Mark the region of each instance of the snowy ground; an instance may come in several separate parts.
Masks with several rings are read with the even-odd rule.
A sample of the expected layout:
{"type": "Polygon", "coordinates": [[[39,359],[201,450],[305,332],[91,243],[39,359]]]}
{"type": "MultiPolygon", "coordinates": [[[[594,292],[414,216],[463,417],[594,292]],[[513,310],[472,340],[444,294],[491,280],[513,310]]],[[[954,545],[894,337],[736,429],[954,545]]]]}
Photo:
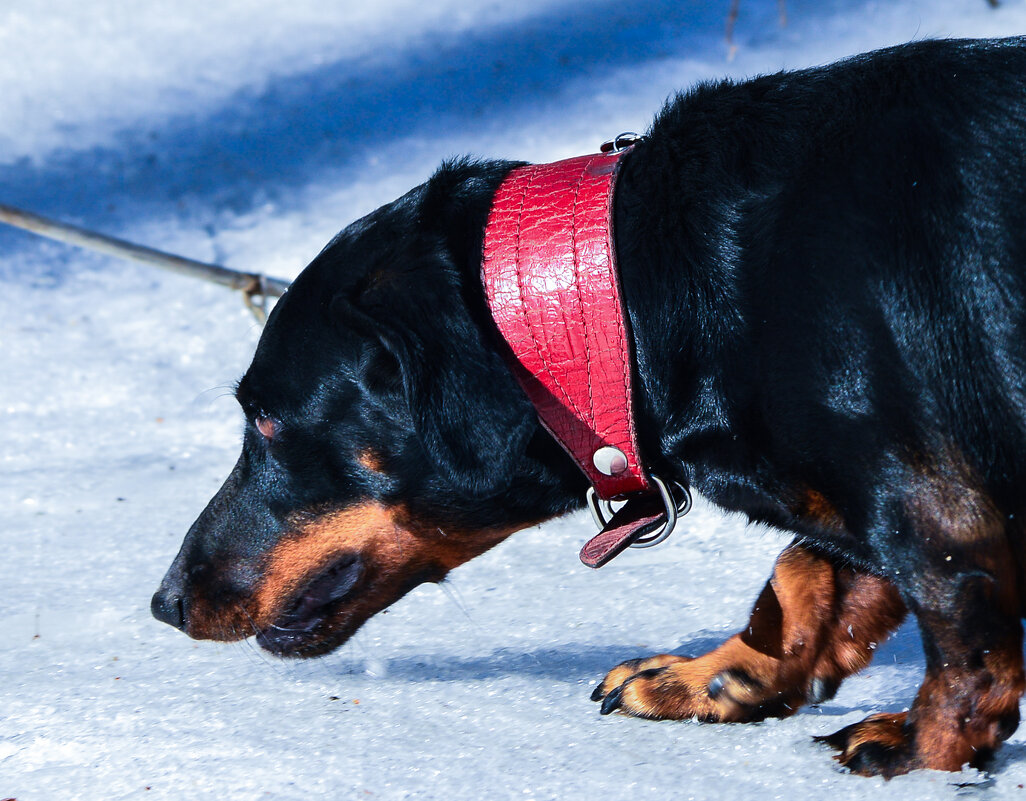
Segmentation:
{"type": "MultiPolygon", "coordinates": [[[[667,649],[698,654],[738,628],[785,538],[699,506],[672,541],[650,552],[631,552],[597,573],[580,566],[575,555],[590,526],[581,516],[523,533],[455,573],[446,586],[420,588],[329,658],[307,663],[275,662],[248,644],[196,643],[149,618],[148,601],[187,527],[235,461],[240,420],[227,388],[243,371],[260,330],[235,296],[223,290],[0,230],[0,472],[4,658],[0,662],[0,795],[19,799],[620,798],[900,799],[1026,797],[1026,731],[1013,737],[990,773],[916,774],[887,783],[844,775],[810,737],[910,702],[923,668],[916,632],[905,627],[865,674],[848,682],[833,701],[787,720],[742,727],[602,718],[586,697],[605,669],[626,657],[667,649]]],[[[803,66],[916,37],[1026,33],[1026,1],[1010,0],[994,11],[982,0],[788,1],[789,25],[779,27],[775,1],[742,0],[735,60],[727,61],[722,29],[728,2],[520,0],[516,3],[400,0],[327,4],[313,0],[162,0],[146,3],[7,0],[0,7],[0,200],[227,265],[293,277],[340,226],[422,180],[442,158],[456,152],[545,160],[588,151],[620,130],[642,130],[667,95],[702,78],[803,66]]]]}

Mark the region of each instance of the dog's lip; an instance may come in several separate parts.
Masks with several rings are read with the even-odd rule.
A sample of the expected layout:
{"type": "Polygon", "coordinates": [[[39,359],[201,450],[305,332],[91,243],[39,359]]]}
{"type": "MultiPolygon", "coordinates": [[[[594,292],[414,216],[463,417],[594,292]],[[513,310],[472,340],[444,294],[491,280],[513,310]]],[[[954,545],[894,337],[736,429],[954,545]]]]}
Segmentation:
{"type": "Polygon", "coordinates": [[[334,562],[313,578],[295,598],[290,606],[269,625],[257,634],[257,642],[265,649],[280,655],[288,655],[297,651],[315,635],[316,630],[330,615],[341,601],[351,594],[364,574],[364,563],[358,554],[347,554],[334,562]]]}

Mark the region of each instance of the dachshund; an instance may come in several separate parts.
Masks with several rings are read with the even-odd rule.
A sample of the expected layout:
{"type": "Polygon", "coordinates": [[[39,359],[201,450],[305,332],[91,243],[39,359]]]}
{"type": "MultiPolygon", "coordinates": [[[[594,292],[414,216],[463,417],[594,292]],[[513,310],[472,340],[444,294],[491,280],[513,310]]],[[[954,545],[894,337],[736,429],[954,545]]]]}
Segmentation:
{"type": "MultiPolygon", "coordinates": [[[[628,661],[612,669],[593,694],[602,710],[649,718],[742,722],[782,716],[829,698],[911,611],[922,631],[927,675],[908,712],[875,714],[824,739],[853,773],[888,777],[921,768],[948,770],[980,765],[1017,729],[1024,680],[1021,618],[1026,594],[1026,38],[997,40],[921,41],[810,69],[699,85],[669,101],[644,137],[622,157],[613,206],[616,257],[631,336],[638,444],[655,471],[730,511],[794,534],[741,632],[703,657],[660,655],[628,661]]],[[[459,159],[444,163],[427,182],[341,231],[300,275],[273,310],[236,395],[246,420],[241,457],[195,523],[151,603],[154,616],[196,638],[231,640],[254,635],[260,646],[280,656],[311,657],[336,649],[366,621],[422,582],[435,582],[514,532],[580,508],[589,482],[543,426],[513,374],[481,285],[482,242],[492,198],[516,163],[459,159]]]]}

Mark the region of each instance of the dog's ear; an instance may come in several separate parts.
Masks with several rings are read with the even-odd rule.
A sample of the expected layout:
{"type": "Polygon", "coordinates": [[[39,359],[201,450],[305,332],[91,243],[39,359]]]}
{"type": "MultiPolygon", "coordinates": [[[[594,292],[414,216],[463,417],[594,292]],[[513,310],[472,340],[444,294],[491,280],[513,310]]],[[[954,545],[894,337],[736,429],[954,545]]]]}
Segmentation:
{"type": "Polygon", "coordinates": [[[380,286],[358,298],[336,297],[331,306],[336,322],[362,333],[379,352],[363,362],[363,369],[384,374],[363,376],[364,387],[399,387],[421,444],[439,472],[459,493],[472,497],[485,497],[498,493],[512,482],[518,461],[523,458],[537,423],[533,409],[500,355],[489,347],[458,296],[449,296],[432,282],[420,282],[408,273],[400,291],[390,292],[380,286]]]}
{"type": "Polygon", "coordinates": [[[504,346],[489,314],[478,275],[484,229],[494,190],[512,167],[512,163],[459,161],[446,164],[428,182],[406,196],[350,242],[350,256],[367,269],[355,282],[335,295],[331,310],[336,323],[355,330],[384,350],[366,361],[364,369],[398,373],[400,381],[365,376],[365,387],[400,384],[420,441],[440,473],[462,494],[484,498],[508,487],[538,425],[536,413],[498,350],[504,346]]]}
{"type": "Polygon", "coordinates": [[[495,161],[476,161],[465,157],[445,162],[424,186],[419,210],[422,226],[442,238],[448,254],[454,264],[468,266],[476,271],[480,266],[485,227],[494,195],[503,179],[522,162],[495,161]]]}

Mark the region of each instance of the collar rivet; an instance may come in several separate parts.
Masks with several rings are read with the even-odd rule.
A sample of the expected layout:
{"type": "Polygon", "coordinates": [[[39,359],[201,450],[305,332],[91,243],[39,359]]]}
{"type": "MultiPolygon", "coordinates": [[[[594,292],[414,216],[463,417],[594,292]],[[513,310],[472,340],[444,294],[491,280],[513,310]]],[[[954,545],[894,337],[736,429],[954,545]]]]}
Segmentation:
{"type": "Polygon", "coordinates": [[[614,476],[622,473],[628,468],[628,461],[626,456],[620,449],[610,446],[605,446],[594,452],[593,459],[593,463],[596,469],[605,476],[614,476]]]}

